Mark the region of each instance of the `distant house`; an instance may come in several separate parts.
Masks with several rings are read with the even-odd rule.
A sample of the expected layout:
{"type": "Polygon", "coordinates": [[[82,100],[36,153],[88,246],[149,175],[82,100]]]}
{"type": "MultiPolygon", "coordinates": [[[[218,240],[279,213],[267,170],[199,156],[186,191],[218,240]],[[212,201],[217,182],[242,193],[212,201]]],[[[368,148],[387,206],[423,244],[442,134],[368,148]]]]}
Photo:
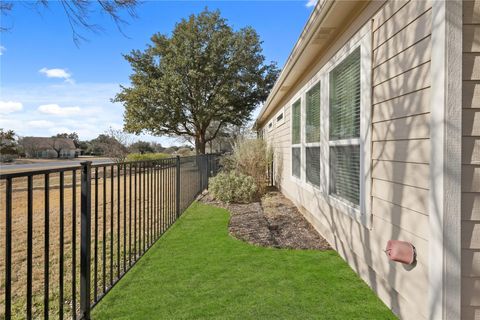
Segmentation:
{"type": "Polygon", "coordinates": [[[73,158],[77,156],[77,149],[72,139],[66,138],[33,137],[24,137],[21,142],[26,156],[28,158],[73,158]]]}
{"type": "Polygon", "coordinates": [[[319,0],[256,120],[257,133],[274,148],[276,183],[280,190],[299,207],[302,213],[390,308],[402,319],[449,319],[480,320],[480,1],[437,0],[433,1],[357,1],[319,0]],[[416,263],[409,266],[390,261],[384,251],[390,239],[409,242],[416,248],[416,263]]]}

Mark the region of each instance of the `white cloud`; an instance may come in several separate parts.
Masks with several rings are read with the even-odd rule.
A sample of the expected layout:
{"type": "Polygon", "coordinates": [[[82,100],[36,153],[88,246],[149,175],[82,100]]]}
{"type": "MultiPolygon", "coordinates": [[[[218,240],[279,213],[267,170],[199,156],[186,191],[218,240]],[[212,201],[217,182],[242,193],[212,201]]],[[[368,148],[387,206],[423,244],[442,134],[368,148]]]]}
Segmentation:
{"type": "Polygon", "coordinates": [[[306,2],[306,7],[312,7],[316,5],[317,1],[318,0],[308,0],[307,4],[306,2]]]}
{"type": "Polygon", "coordinates": [[[4,54],[3,53],[7,50],[6,49],[5,47],[0,45],[0,56],[4,54]]]}
{"type": "Polygon", "coordinates": [[[69,72],[64,69],[56,68],[49,69],[44,67],[38,71],[46,76],[46,77],[51,78],[58,78],[66,80],[64,81],[70,83],[74,83],[74,80],[70,77],[72,76],[69,72]]]}
{"type": "MultiPolygon", "coordinates": [[[[1,100],[8,101],[22,101],[23,109],[19,112],[12,113],[7,116],[0,116],[0,128],[13,129],[19,136],[49,136],[61,132],[77,132],[82,140],[92,139],[103,133],[111,127],[122,129],[124,107],[119,103],[112,103],[111,98],[120,91],[118,83],[85,83],[67,84],[62,81],[62,83],[48,84],[43,83],[31,85],[1,86],[1,100]],[[56,115],[39,111],[39,106],[53,104],[57,105],[62,111],[66,107],[75,108],[71,115],[56,115]],[[32,120],[35,126],[29,125],[32,120]],[[46,127],[51,121],[53,125],[46,127]]],[[[148,135],[139,135],[136,139],[159,142],[165,146],[181,143],[174,138],[164,137],[155,137],[148,135]]],[[[59,110],[55,106],[53,110],[59,110]]]]}
{"type": "Polygon", "coordinates": [[[54,124],[53,122],[46,120],[32,120],[34,121],[29,121],[27,124],[32,127],[37,128],[48,128],[53,126],[54,124]]]}
{"type": "Polygon", "coordinates": [[[24,108],[23,107],[22,103],[13,101],[0,101],[0,114],[6,114],[15,112],[20,111],[24,108]]]}
{"type": "Polygon", "coordinates": [[[80,107],[76,106],[72,107],[62,107],[57,104],[44,104],[46,105],[41,105],[38,107],[38,111],[45,114],[60,116],[70,116],[79,114],[82,111],[80,107]]]}

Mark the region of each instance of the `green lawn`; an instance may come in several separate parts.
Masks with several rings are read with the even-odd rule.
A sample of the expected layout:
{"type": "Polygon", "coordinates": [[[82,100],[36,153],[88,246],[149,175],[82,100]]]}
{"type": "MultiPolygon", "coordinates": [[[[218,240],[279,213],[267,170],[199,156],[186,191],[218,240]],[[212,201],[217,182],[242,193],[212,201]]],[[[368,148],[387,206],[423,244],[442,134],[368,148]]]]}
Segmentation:
{"type": "Polygon", "coordinates": [[[230,237],[227,230],[229,215],[227,211],[195,202],[179,220],[93,310],[92,319],[375,319],[395,319],[394,315],[373,293],[369,288],[334,251],[322,252],[263,248],[250,245],[230,237]]]}

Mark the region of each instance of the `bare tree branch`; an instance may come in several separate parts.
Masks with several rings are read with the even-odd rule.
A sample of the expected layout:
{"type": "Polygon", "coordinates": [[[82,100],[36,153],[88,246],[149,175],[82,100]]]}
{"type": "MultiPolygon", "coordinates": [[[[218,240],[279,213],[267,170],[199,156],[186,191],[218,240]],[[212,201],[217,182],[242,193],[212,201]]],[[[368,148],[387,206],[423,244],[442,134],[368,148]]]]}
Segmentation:
{"type": "MultiPolygon", "coordinates": [[[[90,32],[97,33],[103,30],[101,26],[90,22],[92,14],[98,11],[106,13],[113,21],[121,34],[128,38],[121,27],[128,25],[128,21],[122,17],[122,12],[126,12],[129,17],[133,18],[137,17],[135,10],[140,2],[137,0],[99,0],[95,1],[83,0],[59,0],[68,21],[72,34],[72,38],[77,47],[83,41],[87,41],[87,37],[83,36],[80,30],[85,30],[90,32]]],[[[12,13],[15,1],[11,1],[0,1],[0,15],[6,16],[12,13]]],[[[52,1],[50,0],[39,0],[32,6],[36,11],[39,8],[48,8],[52,1]]],[[[12,28],[0,24],[0,31],[6,31],[12,28]]]]}

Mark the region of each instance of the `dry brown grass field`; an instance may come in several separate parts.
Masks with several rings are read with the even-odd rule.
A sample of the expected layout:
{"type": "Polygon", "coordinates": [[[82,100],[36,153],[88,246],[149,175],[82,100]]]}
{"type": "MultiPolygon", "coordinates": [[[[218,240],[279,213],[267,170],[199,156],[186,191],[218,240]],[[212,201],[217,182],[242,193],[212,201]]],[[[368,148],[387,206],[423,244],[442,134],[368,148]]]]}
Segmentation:
{"type": "MultiPolygon", "coordinates": [[[[125,271],[132,262],[175,220],[176,209],[175,186],[175,167],[160,169],[152,169],[124,174],[123,169],[119,174],[115,168],[112,180],[111,167],[107,166],[104,178],[103,167],[98,168],[98,180],[95,180],[95,169],[92,169],[92,227],[91,231],[92,239],[91,255],[92,259],[92,300],[96,288],[98,296],[121,274],[125,271]],[[97,245],[97,272],[95,277],[95,233],[97,245]]],[[[73,171],[64,172],[63,215],[61,209],[60,173],[51,173],[49,179],[49,251],[49,315],[56,318],[63,307],[64,318],[70,318],[73,312],[77,313],[79,309],[80,273],[80,170],[76,170],[74,185],[73,171]],[[60,282],[63,278],[63,297],[60,302],[60,282]],[[62,216],[64,226],[63,233],[59,231],[62,216]],[[62,256],[60,243],[62,234],[64,246],[62,256]],[[63,274],[61,270],[61,257],[63,257],[63,274]],[[74,295],[76,302],[73,306],[74,295]]],[[[28,206],[27,177],[13,178],[12,209],[12,314],[14,319],[24,319],[26,314],[27,274],[27,238],[28,206]]],[[[35,175],[33,179],[33,242],[32,305],[34,318],[41,318],[44,312],[45,264],[45,175],[35,175]]],[[[5,305],[5,225],[6,219],[5,196],[5,180],[0,180],[0,317],[3,317],[5,305]]],[[[182,164],[181,175],[181,209],[185,208],[191,201],[199,189],[199,175],[195,164],[182,164]]]]}

